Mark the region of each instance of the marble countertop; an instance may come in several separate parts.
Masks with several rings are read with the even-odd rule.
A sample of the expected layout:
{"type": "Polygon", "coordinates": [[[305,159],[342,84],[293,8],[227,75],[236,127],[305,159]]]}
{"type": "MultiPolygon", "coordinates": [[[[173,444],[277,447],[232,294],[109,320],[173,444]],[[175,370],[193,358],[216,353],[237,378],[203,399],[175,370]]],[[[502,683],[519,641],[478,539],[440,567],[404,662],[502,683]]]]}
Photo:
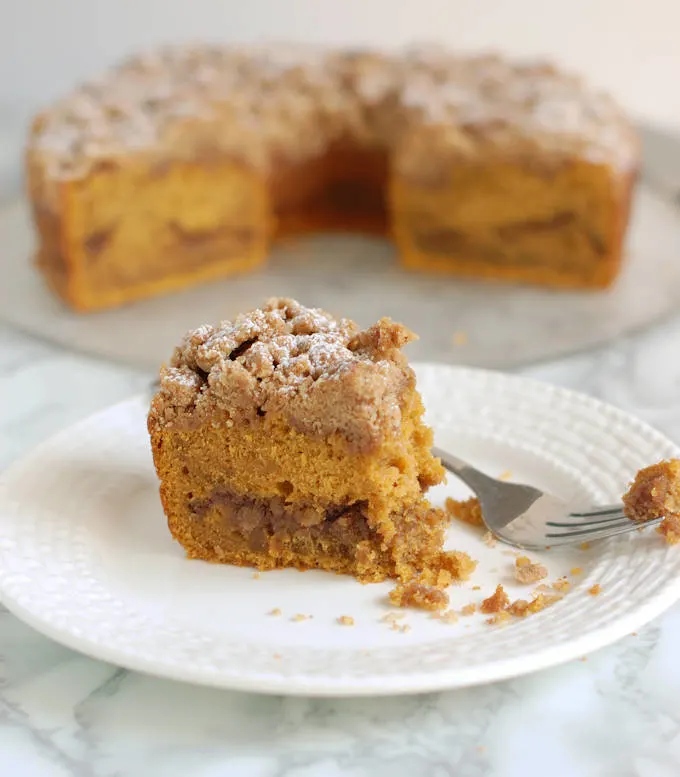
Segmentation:
{"type": "MultiPolygon", "coordinates": [[[[680,639],[680,604],[640,632],[579,661],[527,677],[473,689],[429,695],[369,700],[316,700],[260,696],[204,689],[139,675],[82,656],[56,644],[21,623],[0,606],[0,776],[5,777],[317,777],[373,777],[381,768],[392,777],[533,777],[671,777],[680,774],[680,665],[676,658],[680,639]]],[[[147,387],[149,374],[93,360],[37,341],[0,325],[0,468],[5,466],[40,440],[85,415],[147,387]]],[[[680,441],[680,317],[597,351],[522,370],[523,374],[582,390],[635,413],[680,441]]]]}

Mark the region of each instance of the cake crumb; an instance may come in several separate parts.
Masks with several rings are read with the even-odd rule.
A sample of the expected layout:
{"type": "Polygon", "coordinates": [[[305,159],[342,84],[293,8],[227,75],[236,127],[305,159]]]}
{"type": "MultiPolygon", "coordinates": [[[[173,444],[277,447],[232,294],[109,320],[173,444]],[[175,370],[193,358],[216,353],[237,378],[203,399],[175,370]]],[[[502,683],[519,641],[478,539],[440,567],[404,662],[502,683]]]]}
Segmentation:
{"type": "Polygon", "coordinates": [[[661,461],[638,471],[635,478],[622,498],[625,515],[633,521],[644,522],[663,517],[662,523],[656,529],[665,539],[667,543],[674,545],[680,543],[680,459],[670,459],[661,461]]]}
{"type": "Polygon", "coordinates": [[[452,336],[452,342],[454,346],[462,346],[467,344],[468,340],[468,334],[464,331],[455,331],[452,336]]]}
{"type": "Polygon", "coordinates": [[[400,627],[400,631],[403,633],[409,632],[411,630],[411,626],[408,624],[404,624],[400,627]]]}
{"type": "Polygon", "coordinates": [[[498,475],[498,480],[505,481],[507,481],[511,479],[513,473],[509,470],[505,470],[498,475]]]}
{"type": "Polygon", "coordinates": [[[539,563],[533,562],[526,556],[520,556],[515,560],[514,577],[519,583],[526,584],[530,584],[546,578],[548,574],[547,568],[543,565],[539,563]]]}
{"type": "Polygon", "coordinates": [[[600,584],[596,584],[594,585],[588,589],[588,593],[593,596],[596,596],[600,594],[602,590],[600,584]]]}
{"type": "Polygon", "coordinates": [[[281,654],[275,653],[273,656],[274,660],[281,660],[281,654]]]}
{"type": "Polygon", "coordinates": [[[580,550],[585,551],[590,549],[590,543],[586,541],[583,541],[579,546],[580,550]]]}
{"type": "Polygon", "coordinates": [[[562,598],[556,595],[546,595],[541,593],[533,597],[531,601],[520,599],[514,601],[507,608],[508,612],[516,617],[525,617],[531,614],[537,613],[550,606],[562,598]]]}
{"type": "Polygon", "coordinates": [[[255,571],[252,576],[254,580],[255,579],[259,579],[260,577],[261,576],[259,571],[255,571]]]}
{"type": "Polygon", "coordinates": [[[585,656],[581,657],[578,659],[582,662],[587,662],[588,658],[585,656]]]}
{"type": "Polygon", "coordinates": [[[473,591],[481,590],[481,586],[477,585],[471,587],[473,591]]]}
{"type": "Polygon", "coordinates": [[[313,616],[298,613],[291,618],[291,621],[296,622],[301,622],[309,619],[313,616]]]}
{"type": "Polygon", "coordinates": [[[484,527],[480,503],[478,499],[474,497],[466,500],[456,500],[450,497],[446,499],[445,508],[448,514],[453,518],[461,522],[474,526],[484,527]]]}
{"type": "Polygon", "coordinates": [[[280,608],[277,607],[272,609],[269,613],[269,615],[274,616],[281,616],[282,612],[280,608]]]}
{"type": "Polygon", "coordinates": [[[410,607],[428,610],[441,610],[447,608],[449,603],[449,597],[446,592],[432,585],[426,585],[416,581],[409,581],[411,582],[399,584],[389,593],[389,597],[392,604],[399,607],[410,607]]]}
{"type": "Polygon", "coordinates": [[[579,567],[574,567],[570,570],[570,574],[573,576],[577,576],[581,574],[582,574],[583,570],[579,567]]]}
{"type": "Polygon", "coordinates": [[[508,608],[508,612],[516,617],[524,617],[529,614],[529,608],[530,604],[529,601],[522,599],[518,599],[511,603],[508,608]]]}
{"type": "Polygon", "coordinates": [[[477,603],[470,603],[466,605],[461,609],[461,615],[466,616],[470,616],[474,614],[477,610],[477,603]]]}
{"type": "Polygon", "coordinates": [[[483,535],[482,540],[487,546],[491,548],[495,547],[497,543],[497,539],[491,531],[488,531],[483,535]]]}
{"type": "Polygon", "coordinates": [[[495,592],[489,597],[483,600],[480,606],[480,611],[485,614],[491,614],[498,613],[506,609],[510,603],[510,600],[508,594],[500,583],[496,588],[495,592]]]}
{"type": "Polygon", "coordinates": [[[351,616],[344,615],[337,618],[337,622],[341,625],[348,626],[354,626],[354,618],[351,616]]]}
{"type": "Polygon", "coordinates": [[[563,577],[552,583],[552,588],[555,590],[565,592],[569,590],[571,586],[570,582],[565,578],[563,577]]]}

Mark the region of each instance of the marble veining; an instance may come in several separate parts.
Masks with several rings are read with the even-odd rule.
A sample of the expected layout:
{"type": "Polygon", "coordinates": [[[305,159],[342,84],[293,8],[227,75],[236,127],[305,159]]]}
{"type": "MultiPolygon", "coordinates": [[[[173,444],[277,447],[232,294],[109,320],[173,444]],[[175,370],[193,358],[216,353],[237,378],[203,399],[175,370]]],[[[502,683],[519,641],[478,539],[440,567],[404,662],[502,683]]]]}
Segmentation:
{"type": "MultiPolygon", "coordinates": [[[[641,631],[577,662],[522,678],[473,689],[418,696],[381,699],[331,700],[268,697],[198,688],[136,674],[81,656],[43,637],[0,608],[0,776],[5,777],[370,777],[385,772],[395,777],[676,777],[680,772],[680,667],[676,659],[680,635],[680,604],[641,631]]],[[[150,375],[70,353],[0,326],[0,467],[4,467],[42,439],[93,411],[147,388],[150,375]]],[[[588,392],[639,415],[676,440],[680,440],[680,317],[594,352],[524,369],[522,374],[588,392]]]]}

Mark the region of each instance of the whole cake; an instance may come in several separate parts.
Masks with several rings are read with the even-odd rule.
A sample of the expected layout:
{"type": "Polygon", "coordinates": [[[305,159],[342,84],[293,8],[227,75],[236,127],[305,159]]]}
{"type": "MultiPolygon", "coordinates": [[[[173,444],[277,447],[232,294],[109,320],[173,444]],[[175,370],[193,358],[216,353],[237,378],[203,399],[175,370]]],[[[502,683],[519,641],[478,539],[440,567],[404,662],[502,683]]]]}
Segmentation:
{"type": "Polygon", "coordinates": [[[626,116],[609,97],[593,90],[576,77],[542,63],[514,63],[497,56],[462,56],[434,47],[408,49],[396,54],[269,45],[241,48],[203,46],[168,48],[126,61],[97,80],[85,84],[35,118],[27,143],[27,178],[39,244],[36,260],[50,287],[73,309],[84,311],[110,307],[257,267],[264,262],[272,240],[324,230],[356,230],[394,237],[404,267],[474,277],[534,283],[557,288],[605,288],[617,276],[639,158],[639,142],[626,116]]]}
{"type": "Polygon", "coordinates": [[[336,320],[320,310],[306,308],[291,300],[273,299],[262,308],[214,328],[207,325],[187,334],[162,374],[160,388],[151,403],[148,425],[161,498],[171,532],[192,558],[269,569],[280,567],[314,568],[350,574],[369,582],[389,577],[441,587],[467,576],[476,566],[466,554],[442,551],[448,516],[425,501],[426,490],[443,479],[445,470],[431,454],[432,432],[422,421],[423,406],[415,384],[415,375],[399,349],[415,336],[402,326],[385,319],[363,332],[350,320],[336,320]]]}

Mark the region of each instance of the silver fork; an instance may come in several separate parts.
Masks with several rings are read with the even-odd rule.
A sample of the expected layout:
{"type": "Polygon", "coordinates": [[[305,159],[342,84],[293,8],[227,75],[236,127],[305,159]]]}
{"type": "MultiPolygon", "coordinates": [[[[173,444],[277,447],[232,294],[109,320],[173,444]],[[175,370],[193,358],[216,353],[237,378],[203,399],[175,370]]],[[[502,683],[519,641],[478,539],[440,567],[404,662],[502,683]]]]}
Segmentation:
{"type": "Polygon", "coordinates": [[[618,504],[581,508],[531,486],[501,481],[487,475],[455,456],[438,448],[433,448],[432,454],[440,458],[443,466],[462,480],[476,495],[480,503],[483,520],[487,528],[502,541],[515,546],[535,550],[602,539],[657,525],[662,521],[662,517],[643,522],[635,522],[624,516],[622,503],[618,504]]]}

